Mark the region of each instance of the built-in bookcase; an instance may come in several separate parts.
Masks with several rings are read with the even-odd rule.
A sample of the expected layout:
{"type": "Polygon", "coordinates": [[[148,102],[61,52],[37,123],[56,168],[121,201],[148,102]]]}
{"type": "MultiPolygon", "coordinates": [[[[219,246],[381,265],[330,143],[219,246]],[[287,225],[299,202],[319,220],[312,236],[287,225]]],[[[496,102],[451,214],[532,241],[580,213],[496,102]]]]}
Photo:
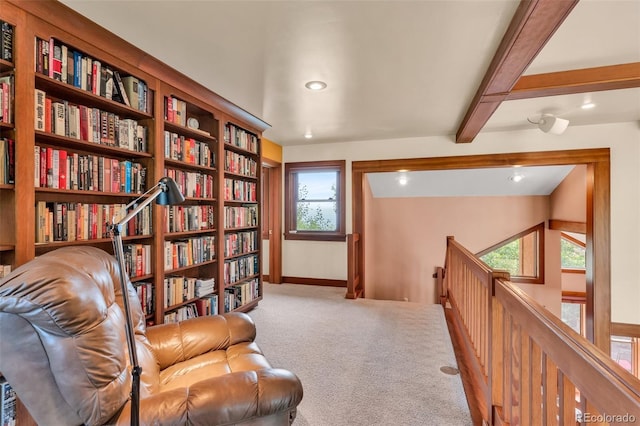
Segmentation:
{"type": "Polygon", "coordinates": [[[262,297],[262,280],[260,270],[261,260],[260,255],[261,243],[259,208],[260,196],[260,139],[258,135],[231,122],[227,122],[224,126],[223,162],[224,176],[222,197],[224,201],[223,212],[224,239],[223,248],[224,262],[223,266],[224,292],[223,308],[225,312],[240,309],[251,309],[262,297]]]}
{"type": "Polygon", "coordinates": [[[15,264],[15,200],[15,128],[14,124],[15,108],[14,36],[15,32],[15,23],[11,21],[7,18],[0,18],[0,206],[3,212],[2,217],[2,226],[0,226],[0,278],[9,273],[15,264]]]}
{"type": "Polygon", "coordinates": [[[218,256],[217,243],[218,239],[217,216],[218,191],[217,187],[218,137],[218,120],[211,109],[172,87],[166,87],[163,96],[163,134],[164,174],[174,179],[185,198],[185,203],[164,209],[163,223],[164,239],[164,278],[162,292],[163,322],[173,322],[192,317],[218,313],[219,302],[218,285],[218,256]]]}
{"type": "Polygon", "coordinates": [[[0,19],[11,24],[11,59],[0,59],[0,92],[10,85],[11,117],[0,119],[0,138],[11,141],[11,166],[16,174],[0,182],[0,263],[15,268],[42,254],[64,246],[91,245],[113,252],[108,226],[124,214],[124,207],[158,182],[164,175],[174,178],[187,200],[182,205],[167,207],[152,205],[126,225],[123,236],[127,272],[136,288],[149,325],[235,310],[245,311],[254,308],[263,295],[260,268],[260,137],[267,124],[57,2],[24,2],[8,0],[3,4],[0,19]]]}

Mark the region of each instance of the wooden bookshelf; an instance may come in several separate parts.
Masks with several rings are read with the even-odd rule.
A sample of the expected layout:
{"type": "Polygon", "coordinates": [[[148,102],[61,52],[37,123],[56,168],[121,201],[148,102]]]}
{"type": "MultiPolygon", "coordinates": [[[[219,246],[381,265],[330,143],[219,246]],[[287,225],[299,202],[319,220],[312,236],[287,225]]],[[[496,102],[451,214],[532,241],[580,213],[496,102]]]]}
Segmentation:
{"type": "Polygon", "coordinates": [[[150,323],[162,324],[166,313],[194,302],[190,299],[164,309],[164,277],[179,275],[191,278],[215,278],[215,293],[218,297],[218,312],[225,312],[225,295],[229,297],[229,287],[245,285],[243,304],[233,303],[233,309],[244,311],[254,308],[262,297],[260,219],[257,215],[250,224],[224,227],[225,208],[232,207],[257,213],[260,200],[260,136],[268,126],[265,122],[104,29],[57,1],[28,2],[17,0],[6,0],[0,13],[0,18],[14,25],[14,61],[0,60],[0,73],[12,73],[15,83],[13,121],[0,124],[0,137],[15,139],[16,183],[0,183],[0,219],[4,225],[0,234],[0,261],[18,267],[42,253],[65,246],[92,245],[111,251],[111,240],[101,234],[92,239],[54,240],[38,241],[38,206],[77,203],[112,205],[126,204],[167,174],[175,173],[177,183],[198,181],[198,192],[185,189],[185,208],[199,209],[212,215],[208,224],[171,230],[166,228],[168,209],[153,205],[149,232],[124,237],[125,244],[145,244],[151,249],[151,272],[131,278],[134,283],[152,283],[156,309],[147,316],[150,323]],[[100,162],[138,163],[144,171],[144,187],[114,191],[107,181],[106,166],[100,167],[102,181],[87,189],[68,183],[64,188],[42,179],[42,165],[36,170],[35,152],[39,150],[66,151],[70,172],[75,156],[97,157],[100,162]],[[46,74],[40,52],[47,41],[50,47],[64,46],[67,53],[76,52],[108,75],[132,76],[146,89],[143,102],[136,104],[128,93],[128,105],[114,88],[102,90],[109,77],[98,84],[99,76],[89,73],[88,81],[78,84],[68,67],[73,54],[67,57],[65,78],[52,72],[46,74]],[[78,137],[73,130],[83,129],[72,116],[90,111],[81,117],[113,117],[114,123],[128,123],[135,128],[136,146],[126,141],[102,140],[100,131],[89,138],[84,129],[78,137]],[[204,239],[211,236],[214,256],[188,265],[165,268],[165,243],[204,239]],[[36,127],[36,95],[43,91],[51,104],[62,103],[65,107],[65,133],[49,125],[44,129],[36,127]],[[228,236],[256,231],[258,238],[250,250],[225,258],[224,245],[228,236]],[[225,264],[240,258],[258,259],[250,272],[241,274],[241,278],[225,283],[225,264]],[[246,190],[254,189],[256,193],[247,198],[225,199],[225,179],[235,181],[246,190]],[[232,155],[246,167],[240,170],[225,167],[225,155],[232,155]],[[176,149],[165,149],[166,135],[176,135],[181,141],[176,149]],[[179,105],[180,120],[176,118],[168,105],[179,105]],[[200,183],[207,181],[210,189],[203,192],[200,183]],[[250,298],[245,291],[249,285],[253,288],[250,298]],[[246,169],[248,164],[256,165],[254,172],[246,169]],[[140,135],[147,135],[144,144],[140,135]]]}

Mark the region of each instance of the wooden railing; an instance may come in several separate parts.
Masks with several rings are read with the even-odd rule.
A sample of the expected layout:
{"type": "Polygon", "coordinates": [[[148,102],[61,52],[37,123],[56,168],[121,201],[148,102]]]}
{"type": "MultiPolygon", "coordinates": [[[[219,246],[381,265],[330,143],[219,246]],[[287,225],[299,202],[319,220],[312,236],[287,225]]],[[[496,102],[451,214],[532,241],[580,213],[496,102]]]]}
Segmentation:
{"type": "Polygon", "coordinates": [[[506,274],[493,271],[451,237],[448,237],[444,287],[451,307],[457,334],[462,336],[462,347],[468,354],[463,358],[472,364],[467,369],[473,376],[470,381],[480,384],[475,391],[482,420],[491,425],[570,425],[591,423],[604,424],[633,423],[640,420],[640,381],[588,341],[576,333],[511,282],[506,274]]]}
{"type": "Polygon", "coordinates": [[[346,298],[353,299],[363,296],[363,284],[361,278],[360,264],[361,248],[361,241],[360,234],[356,233],[354,234],[348,234],[347,237],[348,262],[347,269],[347,289],[346,298]]]}

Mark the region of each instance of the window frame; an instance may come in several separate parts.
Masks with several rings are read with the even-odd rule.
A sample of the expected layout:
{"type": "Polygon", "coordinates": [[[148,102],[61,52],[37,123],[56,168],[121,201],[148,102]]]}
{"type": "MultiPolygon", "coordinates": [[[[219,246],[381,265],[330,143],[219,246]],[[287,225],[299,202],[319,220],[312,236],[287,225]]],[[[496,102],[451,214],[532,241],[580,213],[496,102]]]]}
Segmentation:
{"type": "MultiPolygon", "coordinates": [[[[566,233],[561,231],[561,241],[564,240],[581,248],[585,249],[585,261],[586,259],[586,243],[579,240],[566,233]]],[[[562,265],[562,258],[561,261],[561,272],[565,273],[586,274],[586,262],[585,267],[579,268],[581,267],[566,267],[562,265]]]]}
{"type": "Polygon", "coordinates": [[[346,207],[345,203],[346,181],[346,160],[331,160],[329,161],[299,162],[285,163],[285,227],[284,236],[285,240],[330,241],[345,241],[346,237],[345,226],[345,211],[346,207]],[[308,230],[302,231],[297,231],[296,200],[297,187],[295,185],[296,180],[295,175],[301,172],[319,172],[321,171],[333,171],[337,172],[336,199],[337,212],[336,217],[336,231],[312,231],[308,230]]]}
{"type": "Polygon", "coordinates": [[[536,261],[537,265],[537,272],[535,276],[524,276],[510,275],[510,281],[515,283],[538,284],[544,284],[545,278],[545,235],[546,227],[544,222],[543,222],[517,234],[475,254],[479,259],[486,254],[514,241],[522,238],[532,233],[537,233],[536,261]]]}

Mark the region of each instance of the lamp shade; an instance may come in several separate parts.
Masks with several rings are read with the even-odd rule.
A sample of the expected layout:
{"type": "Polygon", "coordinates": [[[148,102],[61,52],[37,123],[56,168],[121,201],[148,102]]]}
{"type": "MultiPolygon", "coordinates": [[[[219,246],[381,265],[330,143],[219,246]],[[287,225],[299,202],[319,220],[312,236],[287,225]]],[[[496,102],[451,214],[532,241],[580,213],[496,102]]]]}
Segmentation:
{"type": "Polygon", "coordinates": [[[168,177],[162,177],[159,182],[165,188],[163,192],[159,194],[155,202],[160,205],[172,205],[181,203],[185,201],[185,199],[174,180],[168,177]]]}

